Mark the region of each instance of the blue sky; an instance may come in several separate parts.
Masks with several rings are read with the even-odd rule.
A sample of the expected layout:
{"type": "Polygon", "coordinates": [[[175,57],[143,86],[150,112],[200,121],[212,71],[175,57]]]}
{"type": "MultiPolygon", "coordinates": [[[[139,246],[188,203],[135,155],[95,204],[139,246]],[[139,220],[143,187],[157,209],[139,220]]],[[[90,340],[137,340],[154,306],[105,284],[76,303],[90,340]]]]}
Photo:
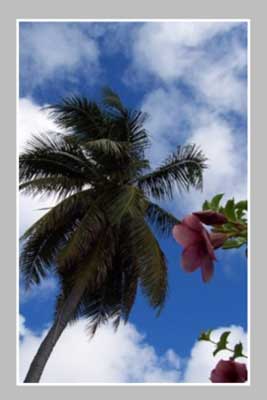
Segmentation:
{"type": "MultiPolygon", "coordinates": [[[[150,116],[146,126],[151,135],[152,145],[148,155],[153,166],[158,165],[178,144],[195,143],[201,146],[209,160],[209,167],[204,176],[204,188],[202,193],[194,191],[181,195],[177,192],[173,200],[162,204],[180,218],[189,212],[200,210],[202,202],[218,193],[225,193],[225,199],[232,197],[236,199],[246,198],[247,170],[247,27],[245,22],[195,22],[178,21],[174,22],[97,23],[20,22],[20,40],[19,121],[18,138],[20,150],[31,134],[55,128],[52,121],[48,120],[46,113],[40,110],[41,106],[54,103],[71,94],[84,95],[97,100],[102,86],[107,85],[117,91],[127,106],[148,112],[150,116]]],[[[247,260],[242,249],[225,252],[218,250],[214,278],[207,285],[202,282],[199,271],[188,275],[179,266],[181,249],[172,238],[167,239],[158,238],[167,257],[169,268],[169,294],[163,313],[158,318],[139,294],[131,316],[129,326],[117,333],[129,355],[134,342],[135,351],[145,362],[141,367],[138,360],[134,359],[135,373],[123,374],[123,361],[114,376],[114,361],[111,354],[102,354],[104,364],[113,366],[110,370],[99,369],[98,375],[92,375],[95,381],[202,381],[206,378],[194,366],[198,364],[194,356],[199,350],[204,358],[200,368],[207,374],[214,360],[205,358],[204,351],[196,342],[200,331],[210,328],[218,329],[232,326],[237,338],[244,337],[247,326],[247,260]]],[[[56,281],[52,277],[39,288],[34,288],[31,294],[20,289],[20,310],[22,326],[21,359],[21,375],[25,372],[33,352],[52,319],[54,302],[57,289],[56,281]]],[[[31,199],[20,196],[20,233],[42,214],[35,210],[54,200],[31,199]]],[[[85,376],[70,371],[58,379],[60,354],[47,373],[46,381],[72,381],[90,381],[90,374],[85,376]]],[[[112,346],[116,339],[110,330],[101,332],[112,346]]],[[[101,348],[100,334],[99,345],[95,344],[95,349],[101,348]]],[[[85,364],[89,372],[92,366],[85,364]]],[[[80,334],[77,329],[72,336],[80,334]]]]}

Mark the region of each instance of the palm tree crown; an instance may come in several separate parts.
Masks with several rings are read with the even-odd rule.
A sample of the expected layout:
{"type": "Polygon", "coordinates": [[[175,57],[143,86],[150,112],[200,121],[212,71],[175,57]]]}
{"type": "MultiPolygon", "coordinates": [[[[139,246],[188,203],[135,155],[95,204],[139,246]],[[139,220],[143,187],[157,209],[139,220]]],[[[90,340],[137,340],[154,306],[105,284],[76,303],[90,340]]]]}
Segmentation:
{"type": "Polygon", "coordinates": [[[70,316],[69,320],[84,316],[88,318],[92,334],[101,323],[111,318],[116,326],[122,320],[127,320],[135,299],[138,284],[152,307],[160,311],[164,303],[167,289],[167,269],[165,257],[151,228],[153,224],[164,234],[168,234],[178,220],[150,199],[160,200],[172,197],[175,183],[181,191],[193,187],[200,188],[206,159],[195,145],[178,146],[173,154],[156,169],[151,170],[149,162],[145,157],[145,151],[149,145],[149,136],[143,125],[147,116],[143,113],[126,109],[118,96],[107,87],[103,92],[102,102],[98,103],[77,97],[66,98],[62,103],[49,107],[51,116],[64,133],[51,132],[33,137],[26,150],[20,156],[20,190],[31,195],[47,194],[57,196],[59,202],[24,233],[20,264],[26,285],[38,284],[52,270],[58,275],[60,283],[60,293],[57,300],[55,318],[59,317],[73,288],[81,288],[77,295],[77,305],[70,316]]]}

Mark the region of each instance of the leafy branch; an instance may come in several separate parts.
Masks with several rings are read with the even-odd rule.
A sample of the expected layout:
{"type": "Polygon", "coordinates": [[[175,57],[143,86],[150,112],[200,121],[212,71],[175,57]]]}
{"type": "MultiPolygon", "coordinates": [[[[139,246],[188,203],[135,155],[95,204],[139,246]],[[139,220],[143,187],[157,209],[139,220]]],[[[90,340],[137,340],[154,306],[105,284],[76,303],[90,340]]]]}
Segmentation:
{"type": "Polygon", "coordinates": [[[215,345],[216,347],[214,351],[213,352],[213,356],[216,356],[220,351],[225,350],[229,351],[229,352],[233,353],[233,357],[230,357],[231,360],[235,360],[236,358],[241,357],[247,358],[247,357],[243,352],[243,346],[241,342],[235,345],[234,349],[232,349],[227,346],[228,344],[228,338],[231,333],[230,331],[226,331],[222,333],[218,341],[217,342],[211,339],[211,335],[212,331],[211,329],[208,330],[201,333],[198,339],[200,341],[207,341],[215,345]]]}
{"type": "Polygon", "coordinates": [[[226,235],[227,239],[222,246],[223,249],[227,249],[238,248],[244,245],[247,245],[247,201],[243,200],[236,203],[234,198],[227,201],[224,207],[220,204],[224,195],[223,193],[215,195],[210,202],[206,200],[203,204],[202,208],[204,212],[205,211],[209,210],[221,213],[227,218],[227,223],[219,226],[213,226],[212,232],[217,233],[222,233],[226,235]]]}

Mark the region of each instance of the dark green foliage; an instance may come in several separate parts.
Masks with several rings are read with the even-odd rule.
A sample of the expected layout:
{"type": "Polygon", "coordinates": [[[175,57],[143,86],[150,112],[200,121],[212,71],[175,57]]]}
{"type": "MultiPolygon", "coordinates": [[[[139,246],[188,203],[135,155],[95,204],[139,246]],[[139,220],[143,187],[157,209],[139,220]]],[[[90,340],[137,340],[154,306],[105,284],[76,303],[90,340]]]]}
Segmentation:
{"type": "Polygon", "coordinates": [[[244,245],[247,245],[247,201],[243,200],[236,203],[234,199],[229,199],[223,207],[220,203],[224,194],[219,194],[215,196],[210,202],[206,200],[203,204],[202,209],[205,210],[210,210],[221,213],[228,219],[227,223],[219,226],[213,227],[212,231],[226,234],[228,238],[221,247],[224,249],[229,249],[238,248],[244,245]]]}
{"type": "Polygon", "coordinates": [[[101,104],[78,97],[70,97],[55,105],[49,107],[50,115],[64,133],[50,132],[33,137],[24,153],[20,155],[20,191],[32,195],[57,195],[60,202],[52,208],[23,235],[23,247],[20,264],[27,286],[39,283],[51,269],[58,275],[61,287],[55,312],[58,316],[72,288],[86,286],[72,320],[84,315],[89,320],[91,332],[95,332],[99,324],[111,318],[116,327],[121,319],[127,320],[133,305],[139,284],[152,307],[160,311],[165,301],[167,289],[167,267],[164,255],[148,224],[154,224],[162,234],[170,234],[173,225],[180,221],[150,200],[150,195],[160,199],[172,197],[174,184],[181,190],[191,187],[201,188],[205,158],[200,150],[193,145],[181,146],[156,170],[152,171],[144,153],[150,143],[148,134],[143,125],[147,116],[142,112],[126,109],[118,96],[110,88],[104,88],[101,104]]]}
{"type": "Polygon", "coordinates": [[[214,357],[219,351],[224,350],[227,348],[228,341],[227,339],[231,332],[230,331],[226,331],[222,334],[221,335],[219,341],[216,346],[216,348],[213,353],[214,357]]]}
{"type": "Polygon", "coordinates": [[[198,339],[200,341],[208,341],[212,340],[210,338],[212,331],[210,328],[209,330],[205,331],[203,331],[200,335],[198,339]]]}
{"type": "Polygon", "coordinates": [[[159,232],[163,235],[167,236],[171,234],[172,229],[175,225],[180,223],[180,221],[173,216],[173,215],[162,208],[158,205],[154,203],[150,202],[146,210],[146,214],[149,222],[154,226],[156,227],[159,232]]]}
{"type": "Polygon", "coordinates": [[[241,342],[239,342],[239,343],[235,345],[233,352],[234,353],[232,357],[231,358],[232,360],[236,360],[234,359],[241,357],[246,357],[243,353],[243,346],[241,342]]]}
{"type": "Polygon", "coordinates": [[[230,357],[230,360],[234,360],[239,357],[243,357],[247,358],[247,357],[243,352],[243,346],[241,342],[235,345],[234,349],[228,347],[228,338],[231,333],[230,331],[226,331],[222,333],[218,341],[217,342],[211,339],[211,336],[212,330],[210,329],[206,331],[203,331],[200,335],[198,339],[200,341],[207,341],[215,345],[215,349],[213,352],[213,356],[216,356],[220,351],[225,350],[229,351],[234,354],[230,357]]]}
{"type": "Polygon", "coordinates": [[[138,186],[147,194],[159,199],[166,198],[164,197],[172,198],[174,185],[175,184],[179,190],[187,190],[191,187],[202,188],[202,174],[203,170],[206,166],[205,163],[206,159],[203,155],[200,149],[199,149],[194,145],[189,145],[185,146],[178,146],[175,152],[158,168],[150,173],[140,177],[137,182],[138,186]]]}

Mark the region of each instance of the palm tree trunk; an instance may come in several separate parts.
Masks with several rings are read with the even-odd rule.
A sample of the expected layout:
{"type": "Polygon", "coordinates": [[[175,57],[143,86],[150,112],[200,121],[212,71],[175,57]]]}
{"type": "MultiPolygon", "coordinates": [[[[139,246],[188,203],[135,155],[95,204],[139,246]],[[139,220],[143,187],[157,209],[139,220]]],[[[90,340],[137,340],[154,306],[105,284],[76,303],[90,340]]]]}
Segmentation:
{"type": "Polygon", "coordinates": [[[25,378],[24,383],[37,383],[40,379],[46,364],[58,340],[71,318],[76,309],[82,295],[85,289],[86,284],[85,283],[74,286],[70,294],[63,305],[54,323],[45,337],[40,346],[31,364],[27,374],[25,378]]]}

